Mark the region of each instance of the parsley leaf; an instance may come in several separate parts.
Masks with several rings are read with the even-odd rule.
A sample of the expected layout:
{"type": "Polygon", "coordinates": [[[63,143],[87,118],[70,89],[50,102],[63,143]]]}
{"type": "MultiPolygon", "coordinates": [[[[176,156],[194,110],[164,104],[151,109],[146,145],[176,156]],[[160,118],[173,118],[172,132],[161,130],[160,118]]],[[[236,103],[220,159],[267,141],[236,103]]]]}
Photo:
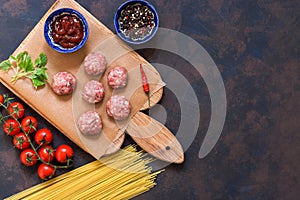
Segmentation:
{"type": "Polygon", "coordinates": [[[34,69],[34,68],[30,55],[29,56],[28,52],[23,52],[21,53],[17,56],[18,60],[18,66],[26,72],[33,71],[34,69]]]}
{"type": "Polygon", "coordinates": [[[0,69],[4,71],[8,71],[11,67],[11,64],[9,60],[5,60],[1,62],[0,65],[0,69]]]}
{"type": "Polygon", "coordinates": [[[48,76],[46,72],[47,68],[43,67],[39,68],[35,68],[34,70],[30,76],[31,79],[35,88],[37,88],[37,87],[45,85],[45,81],[43,80],[48,80],[48,76]]]}
{"type": "Polygon", "coordinates": [[[48,76],[46,72],[47,70],[46,66],[47,62],[47,58],[45,54],[41,53],[37,59],[33,62],[30,56],[27,51],[25,51],[20,53],[16,56],[11,55],[10,58],[12,62],[10,60],[6,60],[0,63],[0,70],[7,71],[12,68],[14,68],[15,73],[12,77],[12,82],[14,82],[21,78],[26,77],[31,79],[34,87],[36,90],[39,86],[43,86],[48,79],[48,76]]]}
{"type": "Polygon", "coordinates": [[[37,78],[31,78],[33,85],[35,88],[36,89],[40,86],[46,85],[45,84],[45,83],[43,79],[37,78]]]}
{"type": "Polygon", "coordinates": [[[47,58],[45,54],[43,53],[42,53],[38,56],[40,57],[36,59],[35,62],[35,66],[40,67],[44,67],[47,63],[47,58]]]}

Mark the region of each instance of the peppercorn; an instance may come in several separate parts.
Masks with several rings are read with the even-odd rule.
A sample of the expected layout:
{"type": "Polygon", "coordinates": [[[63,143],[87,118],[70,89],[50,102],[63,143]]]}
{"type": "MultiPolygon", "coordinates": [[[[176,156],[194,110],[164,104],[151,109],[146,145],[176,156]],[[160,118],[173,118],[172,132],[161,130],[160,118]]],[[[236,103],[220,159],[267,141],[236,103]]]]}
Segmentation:
{"type": "Polygon", "coordinates": [[[132,39],[133,40],[143,40],[143,39],[151,34],[153,29],[155,25],[154,18],[154,13],[145,5],[141,5],[140,3],[136,3],[131,5],[129,5],[123,10],[120,12],[120,16],[118,20],[119,26],[122,33],[127,37],[132,39]]]}

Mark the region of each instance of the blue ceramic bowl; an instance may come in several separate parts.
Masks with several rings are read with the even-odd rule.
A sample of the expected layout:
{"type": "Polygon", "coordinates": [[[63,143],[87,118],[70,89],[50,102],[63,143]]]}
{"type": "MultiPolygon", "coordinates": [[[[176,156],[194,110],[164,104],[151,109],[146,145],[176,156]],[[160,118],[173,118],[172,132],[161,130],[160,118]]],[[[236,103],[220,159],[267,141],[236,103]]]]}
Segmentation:
{"type": "Polygon", "coordinates": [[[45,22],[44,27],[44,36],[46,41],[49,45],[51,47],[55,50],[61,53],[71,53],[76,51],[83,47],[86,42],[88,38],[89,33],[88,24],[86,20],[82,14],[75,10],[70,8],[63,8],[56,10],[49,15],[45,22]],[[83,25],[83,29],[84,33],[83,38],[79,44],[72,48],[65,48],[55,42],[54,41],[51,35],[52,31],[51,25],[55,18],[63,14],[69,14],[77,16],[81,21],[83,25]]]}
{"type": "Polygon", "coordinates": [[[152,5],[146,1],[142,0],[131,0],[127,1],[120,6],[117,11],[114,18],[114,24],[116,31],[117,35],[123,40],[126,42],[133,44],[140,44],[144,43],[148,41],[156,34],[159,24],[159,20],[157,12],[153,5],[152,5]],[[121,15],[121,11],[125,9],[128,5],[132,5],[136,3],[139,3],[148,7],[150,11],[154,14],[154,18],[153,20],[155,24],[155,25],[152,29],[151,33],[143,38],[141,39],[133,39],[132,37],[128,36],[125,35],[121,30],[120,25],[118,21],[121,15]]]}

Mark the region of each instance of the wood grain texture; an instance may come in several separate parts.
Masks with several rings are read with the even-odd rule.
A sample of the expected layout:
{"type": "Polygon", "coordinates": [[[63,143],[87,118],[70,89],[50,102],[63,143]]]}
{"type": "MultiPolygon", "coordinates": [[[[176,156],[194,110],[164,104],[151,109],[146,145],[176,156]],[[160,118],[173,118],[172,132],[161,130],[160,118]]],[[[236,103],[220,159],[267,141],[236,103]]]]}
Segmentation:
{"type": "Polygon", "coordinates": [[[13,84],[10,81],[13,71],[7,73],[0,71],[0,77],[1,81],[4,85],[46,119],[71,140],[87,152],[97,158],[101,157],[106,152],[108,147],[116,140],[119,147],[123,143],[117,140],[125,129],[129,120],[117,123],[106,114],[105,107],[106,102],[111,95],[116,94],[120,94],[126,96],[129,100],[132,107],[131,117],[140,110],[147,101],[147,96],[144,94],[139,76],[137,76],[139,64],[143,64],[151,84],[151,90],[153,93],[163,87],[163,83],[159,74],[154,67],[149,64],[146,60],[133,51],[125,44],[111,31],[81,6],[73,0],[57,0],[28,35],[15,51],[14,55],[23,51],[28,51],[33,59],[37,58],[40,52],[44,52],[48,58],[48,62],[47,66],[50,79],[46,86],[35,91],[29,79],[22,79],[13,84]],[[59,53],[50,48],[45,41],[43,34],[44,21],[54,10],[65,7],[72,8],[80,12],[86,19],[89,25],[89,38],[83,48],[76,52],[68,54],[59,53]],[[97,78],[89,76],[85,74],[81,65],[86,55],[94,51],[100,51],[106,56],[108,63],[108,68],[104,74],[98,78],[103,84],[105,89],[105,95],[104,99],[101,103],[94,105],[89,105],[80,98],[81,89],[88,80],[97,78]],[[77,128],[77,120],[80,114],[93,108],[101,115],[104,126],[101,136],[91,138],[83,136],[77,128]],[[77,84],[73,95],[65,96],[58,96],[53,93],[50,86],[52,76],[59,71],[67,71],[73,73],[77,78],[77,84]],[[113,90],[106,84],[106,80],[109,69],[119,65],[126,67],[129,73],[129,80],[126,89],[113,90]]]}
{"type": "Polygon", "coordinates": [[[128,134],[132,137],[134,141],[146,151],[155,157],[164,161],[172,163],[182,163],[184,160],[184,154],[181,145],[173,134],[162,124],[145,114],[141,112],[137,112],[135,116],[131,120],[126,130],[128,134]]]}
{"type": "MultiPolygon", "coordinates": [[[[119,150],[124,141],[125,137],[125,133],[123,132],[121,132],[117,135],[119,135],[107,149],[105,153],[105,155],[108,155],[113,153],[119,150]]],[[[163,88],[160,88],[160,89],[151,95],[150,100],[150,107],[152,107],[158,103],[161,99],[163,94],[163,88]]],[[[147,101],[140,110],[145,110],[149,108],[149,105],[147,101]]]]}
{"type": "Polygon", "coordinates": [[[179,143],[176,138],[166,127],[152,119],[139,113],[139,110],[147,109],[149,107],[147,98],[141,86],[139,64],[142,63],[150,85],[150,106],[154,105],[162,98],[164,84],[159,74],[154,67],[123,43],[106,27],[78,4],[74,1],[70,0],[64,1],[58,0],[48,11],[32,31],[16,50],[13,55],[23,51],[28,51],[32,57],[37,57],[40,52],[45,52],[48,58],[48,73],[50,77],[59,71],[68,71],[76,75],[77,80],[77,84],[73,95],[65,96],[57,96],[51,90],[50,83],[44,87],[38,90],[34,90],[29,80],[23,80],[19,81],[15,84],[10,83],[11,72],[1,74],[1,79],[4,85],[15,93],[75,143],[97,159],[106,154],[110,154],[118,150],[123,143],[125,137],[124,132],[128,125],[130,127],[127,131],[142,148],[157,158],[166,161],[179,163],[183,162],[183,151],[179,143]],[[43,25],[46,18],[52,11],[63,7],[67,7],[75,9],[82,13],[88,21],[90,33],[89,38],[85,46],[77,52],[69,54],[63,54],[56,52],[47,45],[43,37],[43,25]],[[95,105],[87,104],[81,97],[81,90],[87,81],[96,78],[86,75],[81,64],[88,52],[101,51],[105,56],[108,62],[108,68],[102,77],[97,77],[103,83],[105,90],[105,96],[103,102],[95,105]],[[110,96],[116,94],[123,95],[129,99],[132,109],[131,115],[129,120],[121,121],[115,121],[106,115],[105,103],[110,96]],[[103,130],[101,135],[94,137],[88,137],[81,134],[77,128],[77,120],[84,111],[96,110],[101,116],[104,125],[103,130]],[[110,68],[120,65],[126,67],[129,74],[128,86],[124,89],[113,90],[106,84],[107,74],[110,68]],[[154,122],[152,126],[140,126],[142,120],[146,120],[142,123],[154,122]],[[156,133],[150,138],[151,133],[156,133]],[[158,132],[153,130],[153,128],[159,130],[158,132]]]}
{"type": "MultiPolygon", "coordinates": [[[[150,108],[157,104],[161,99],[163,94],[163,88],[160,88],[159,90],[150,96],[150,108]]],[[[145,110],[149,108],[149,104],[147,101],[142,107],[140,110],[145,110]]]]}
{"type": "MultiPolygon", "coordinates": [[[[170,199],[175,200],[194,199],[299,199],[300,193],[300,159],[299,154],[300,150],[299,123],[300,115],[299,108],[299,70],[300,16],[298,0],[278,1],[231,1],[215,0],[207,1],[191,0],[179,1],[149,0],[157,9],[160,19],[160,26],[181,32],[192,38],[204,47],[218,66],[224,80],[228,102],[228,113],[222,136],[212,152],[205,159],[199,159],[198,153],[211,119],[210,98],[206,85],[194,67],[178,56],[156,49],[145,49],[138,51],[145,58],[153,63],[160,63],[171,67],[183,75],[193,87],[198,97],[201,116],[197,133],[191,145],[185,145],[186,134],[179,139],[185,151],[185,161],[183,165],[170,165],[159,176],[155,188],[133,199],[136,200],[145,200],[170,199]]],[[[7,58],[54,2],[54,0],[29,1],[8,0],[0,2],[1,27],[0,54],[1,59],[7,58]]],[[[35,168],[24,168],[20,162],[18,151],[12,148],[11,139],[0,130],[0,152],[1,158],[0,173],[1,179],[0,195],[1,199],[40,183],[35,168]]],[[[117,0],[76,0],[112,30],[114,12],[123,1],[117,0]]],[[[181,121],[179,102],[173,95],[172,90],[164,89],[164,95],[159,104],[167,111],[166,125],[175,134],[181,121]]],[[[74,169],[93,160],[90,156],[79,149],[28,106],[27,113],[37,117],[41,125],[51,128],[55,136],[54,144],[69,143],[76,151],[74,169]]],[[[169,73],[159,70],[169,89],[174,85],[168,82],[169,73]]],[[[13,95],[7,88],[0,84],[1,93],[13,95]]],[[[195,55],[192,47],[184,43],[184,48],[195,55]]],[[[125,143],[132,143],[131,138],[126,136],[125,143]]],[[[174,41],[174,45],[182,45],[181,41],[174,41]]]]}

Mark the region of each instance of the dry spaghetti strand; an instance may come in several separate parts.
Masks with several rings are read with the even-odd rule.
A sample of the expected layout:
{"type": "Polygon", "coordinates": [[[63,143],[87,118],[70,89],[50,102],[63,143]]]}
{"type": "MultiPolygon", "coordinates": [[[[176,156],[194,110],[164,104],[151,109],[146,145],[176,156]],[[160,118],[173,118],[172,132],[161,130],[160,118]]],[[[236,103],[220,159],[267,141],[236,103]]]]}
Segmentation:
{"type": "Polygon", "coordinates": [[[152,160],[144,157],[142,152],[138,152],[135,146],[130,145],[124,149],[112,155],[90,163],[48,181],[40,184],[9,197],[5,199],[9,200],[30,199],[30,200],[49,199],[111,199],[117,200],[120,199],[127,199],[132,198],[151,189],[155,186],[155,178],[161,171],[152,173],[151,168],[147,166],[152,160]]]}

